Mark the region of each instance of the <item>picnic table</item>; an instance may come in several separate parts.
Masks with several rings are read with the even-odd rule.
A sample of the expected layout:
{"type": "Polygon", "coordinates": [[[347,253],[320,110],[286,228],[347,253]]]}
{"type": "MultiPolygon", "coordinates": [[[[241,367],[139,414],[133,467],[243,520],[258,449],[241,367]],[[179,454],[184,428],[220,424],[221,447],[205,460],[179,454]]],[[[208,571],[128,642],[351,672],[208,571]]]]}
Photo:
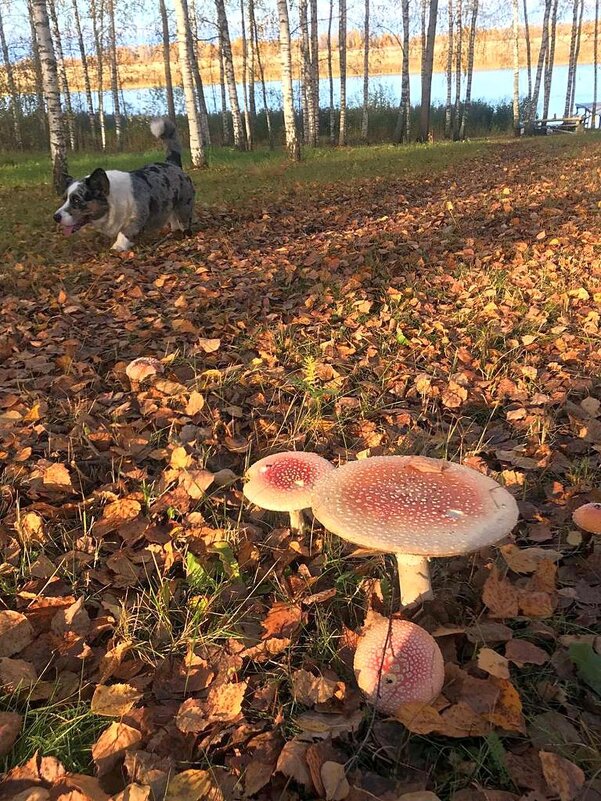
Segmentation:
{"type": "Polygon", "coordinates": [[[576,104],[576,113],[580,111],[584,117],[584,124],[586,128],[596,129],[600,127],[601,119],[601,101],[596,103],[590,102],[576,104]]]}
{"type": "Polygon", "coordinates": [[[585,115],[564,116],[558,117],[556,115],[550,118],[536,119],[532,121],[526,121],[519,123],[523,133],[530,133],[534,135],[545,135],[559,133],[580,133],[584,131],[585,127],[585,115]]]}

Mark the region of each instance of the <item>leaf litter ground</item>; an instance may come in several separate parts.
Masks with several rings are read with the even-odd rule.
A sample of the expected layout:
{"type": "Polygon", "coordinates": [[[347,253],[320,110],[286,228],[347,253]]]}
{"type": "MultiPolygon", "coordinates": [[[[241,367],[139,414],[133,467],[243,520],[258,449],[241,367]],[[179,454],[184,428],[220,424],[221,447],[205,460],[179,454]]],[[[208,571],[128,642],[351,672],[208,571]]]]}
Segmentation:
{"type": "Polygon", "coordinates": [[[0,746],[6,770],[0,798],[27,800],[345,799],[490,801],[599,799],[601,720],[601,546],[570,523],[573,508],[600,499],[601,453],[599,190],[601,144],[595,139],[573,146],[509,143],[492,145],[484,156],[417,179],[380,178],[284,191],[275,200],[204,211],[195,237],[163,242],[126,259],[103,255],[56,269],[16,265],[3,301],[0,335],[0,457],[4,464],[1,489],[0,746]],[[444,693],[429,707],[404,706],[393,719],[378,716],[364,705],[352,675],[352,655],[361,624],[399,609],[392,561],[382,555],[359,552],[315,526],[302,536],[286,528],[286,518],[244,504],[240,479],[249,463],[277,449],[310,449],[334,461],[387,453],[419,453],[458,460],[500,479],[519,499],[521,524],[502,548],[434,563],[436,598],[412,617],[437,637],[447,663],[444,693]]]}

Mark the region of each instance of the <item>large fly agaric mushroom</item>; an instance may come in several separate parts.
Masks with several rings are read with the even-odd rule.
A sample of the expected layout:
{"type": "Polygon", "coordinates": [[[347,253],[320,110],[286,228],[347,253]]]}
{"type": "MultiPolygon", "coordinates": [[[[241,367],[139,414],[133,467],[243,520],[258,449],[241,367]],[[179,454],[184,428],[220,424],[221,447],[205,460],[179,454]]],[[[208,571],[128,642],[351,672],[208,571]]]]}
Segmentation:
{"type": "Polygon", "coordinates": [[[333,465],[325,459],[314,453],[286,451],[261,459],[250,467],[246,474],[247,482],[244,486],[243,491],[246,498],[259,507],[272,511],[289,512],[291,527],[301,530],[303,521],[302,510],[310,507],[311,492],[316,482],[328,472],[334,469],[333,465]]]}
{"type": "Polygon", "coordinates": [[[432,597],[428,561],[429,557],[467,554],[497,542],[512,530],[519,518],[516,500],[494,480],[470,468],[443,460],[419,456],[385,456],[368,458],[346,464],[325,475],[314,488],[311,505],[314,516],[329,530],[346,540],[370,549],[395,553],[398,565],[401,605],[406,606],[432,597]]]}
{"type": "Polygon", "coordinates": [[[444,662],[439,646],[431,635],[419,626],[406,620],[394,620],[382,619],[368,628],[359,639],[354,659],[354,671],[360,688],[375,707],[382,712],[393,713],[404,703],[430,703],[441,691],[444,681],[444,662]]]}
{"type": "Polygon", "coordinates": [[[588,533],[601,534],[601,503],[591,503],[593,502],[582,505],[573,512],[572,519],[575,524],[588,533]]]}

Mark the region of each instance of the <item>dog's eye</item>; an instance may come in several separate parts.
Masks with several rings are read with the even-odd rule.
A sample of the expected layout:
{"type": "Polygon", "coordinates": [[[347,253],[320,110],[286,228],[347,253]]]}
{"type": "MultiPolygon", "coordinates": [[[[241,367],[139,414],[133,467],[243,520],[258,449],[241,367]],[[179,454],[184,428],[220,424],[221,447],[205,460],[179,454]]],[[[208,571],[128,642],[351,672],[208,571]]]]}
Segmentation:
{"type": "Polygon", "coordinates": [[[71,199],[71,206],[75,208],[77,208],[81,207],[82,203],[80,198],[76,196],[71,199]]]}

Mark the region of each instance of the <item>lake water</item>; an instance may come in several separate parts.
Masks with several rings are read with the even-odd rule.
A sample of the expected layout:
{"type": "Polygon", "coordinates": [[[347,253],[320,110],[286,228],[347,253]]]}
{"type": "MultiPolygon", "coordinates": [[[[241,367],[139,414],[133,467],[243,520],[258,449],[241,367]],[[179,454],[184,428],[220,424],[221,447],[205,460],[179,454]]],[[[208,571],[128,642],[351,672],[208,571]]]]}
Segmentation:
{"type": "MultiPolygon", "coordinates": [[[[511,101],[513,86],[513,71],[509,69],[475,71],[473,75],[472,100],[482,100],[495,104],[511,101]]],[[[161,115],[166,113],[167,109],[164,89],[158,88],[124,89],[122,95],[127,111],[133,114],[161,115]]],[[[400,101],[401,79],[398,75],[375,75],[370,80],[370,94],[395,106],[400,101]]],[[[550,100],[550,115],[563,115],[568,71],[567,64],[554,68],[550,100]]],[[[591,102],[593,93],[593,65],[579,65],[577,72],[575,102],[591,102]]],[[[347,103],[357,106],[362,104],[363,76],[353,76],[347,79],[347,103]]],[[[432,85],[432,104],[444,104],[446,97],[446,77],[444,73],[434,73],[432,85]]],[[[207,85],[205,89],[206,101],[210,112],[217,112],[221,109],[220,90],[219,85],[207,85]]],[[[270,109],[281,109],[282,99],[279,81],[271,81],[266,83],[270,109]]],[[[411,103],[418,103],[421,95],[420,75],[410,75],[411,103]]],[[[320,81],[320,105],[326,109],[329,104],[329,80],[323,77],[320,81]]],[[[185,112],[182,89],[175,89],[176,110],[181,113],[185,112]]],[[[525,96],[527,89],[527,70],[523,68],[520,72],[520,94],[525,96]]],[[[76,107],[84,108],[85,99],[82,93],[73,93],[76,107]]],[[[113,108],[111,92],[105,92],[105,109],[109,114],[113,108]]],[[[336,105],[339,101],[339,80],[334,78],[334,99],[336,105]]],[[[262,110],[262,98],[259,84],[257,84],[257,109],[262,110]]],[[[294,90],[298,101],[299,83],[295,82],[294,90]]],[[[238,85],[239,98],[242,98],[242,86],[238,85]]]]}

